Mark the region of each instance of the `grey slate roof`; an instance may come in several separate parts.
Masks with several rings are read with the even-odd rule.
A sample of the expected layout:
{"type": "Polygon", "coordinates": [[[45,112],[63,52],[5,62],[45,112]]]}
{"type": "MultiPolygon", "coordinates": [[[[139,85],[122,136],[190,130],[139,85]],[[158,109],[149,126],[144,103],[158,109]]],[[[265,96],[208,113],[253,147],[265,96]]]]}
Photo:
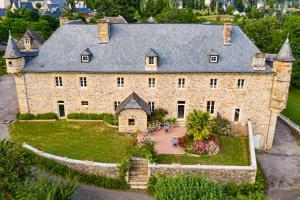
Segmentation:
{"type": "Polygon", "coordinates": [[[6,58],[18,58],[23,56],[18,47],[16,43],[12,37],[10,33],[9,36],[9,38],[7,43],[7,47],[5,53],[3,57],[6,58]]]}
{"type": "MultiPolygon", "coordinates": [[[[259,71],[252,70],[252,56],[260,51],[248,38],[237,25],[232,27],[232,42],[230,46],[224,46],[223,29],[223,25],[181,24],[111,24],[109,42],[105,44],[99,44],[97,25],[73,25],[61,26],[43,45],[40,49],[39,55],[27,63],[23,71],[48,72],[59,72],[57,71],[116,73],[170,73],[193,72],[240,72],[263,73],[259,71]],[[145,56],[152,47],[159,56],[159,65],[157,71],[145,71],[145,56]],[[94,58],[88,63],[81,63],[79,58],[82,50],[88,48],[93,52],[94,58]],[[219,63],[209,63],[208,55],[212,48],[219,54],[219,63]]],[[[270,66],[267,70],[262,72],[273,72],[270,66]]]]}
{"type": "Polygon", "coordinates": [[[27,34],[29,35],[34,39],[38,41],[42,44],[46,41],[37,33],[33,30],[31,29],[27,29],[27,30],[24,34],[24,35],[27,34]]]}
{"type": "Polygon", "coordinates": [[[152,49],[150,49],[148,53],[147,52],[146,56],[151,57],[156,57],[159,55],[152,49]]]}
{"type": "Polygon", "coordinates": [[[143,109],[149,116],[151,112],[148,104],[139,96],[134,92],[132,92],[125,100],[120,103],[120,104],[116,109],[116,114],[119,114],[122,110],[127,109],[143,109]]]}
{"type": "Polygon", "coordinates": [[[85,49],[81,54],[82,55],[92,55],[92,53],[89,48],[85,49]]]}
{"type": "Polygon", "coordinates": [[[287,38],[280,50],[278,54],[276,55],[274,59],[276,60],[289,62],[293,62],[295,60],[292,54],[291,48],[290,47],[289,38],[287,38]]]}

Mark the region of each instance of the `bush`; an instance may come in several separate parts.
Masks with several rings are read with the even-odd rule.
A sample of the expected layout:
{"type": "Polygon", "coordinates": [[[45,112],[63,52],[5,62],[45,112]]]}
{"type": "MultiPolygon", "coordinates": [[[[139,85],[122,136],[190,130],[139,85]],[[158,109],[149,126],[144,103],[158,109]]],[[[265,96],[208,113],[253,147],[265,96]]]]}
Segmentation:
{"type": "Polygon", "coordinates": [[[17,115],[17,119],[22,120],[27,120],[42,119],[56,119],[58,118],[56,113],[52,113],[51,112],[47,113],[44,113],[35,115],[30,113],[20,114],[17,115]]]}
{"type": "Polygon", "coordinates": [[[125,180],[126,172],[129,172],[131,169],[133,165],[132,162],[131,158],[127,158],[125,159],[121,162],[121,163],[119,167],[119,177],[120,179],[125,180]]]}
{"type": "Polygon", "coordinates": [[[193,110],[193,111],[189,113],[187,117],[186,124],[187,134],[193,137],[194,141],[201,141],[208,138],[210,135],[209,127],[210,125],[210,114],[207,112],[203,112],[199,110],[193,110]]]}
{"type": "Polygon", "coordinates": [[[42,173],[44,174],[40,174],[35,178],[30,178],[25,181],[18,189],[16,192],[16,199],[32,200],[37,199],[54,200],[58,199],[63,200],[69,200],[73,199],[78,183],[78,179],[76,177],[71,179],[68,175],[64,181],[61,179],[55,178],[51,178],[48,174],[42,173]]]}
{"type": "Polygon", "coordinates": [[[209,200],[213,200],[217,199],[219,200],[223,200],[227,199],[225,194],[223,194],[222,190],[222,186],[216,183],[205,180],[202,176],[198,175],[190,176],[185,176],[181,175],[173,178],[167,177],[161,177],[157,182],[155,186],[155,199],[160,200],[186,199],[209,200]]]}
{"type": "Polygon", "coordinates": [[[155,109],[154,111],[152,111],[150,116],[149,117],[149,121],[147,122],[152,123],[157,123],[157,122],[161,124],[165,123],[164,122],[164,120],[165,116],[169,113],[168,112],[166,109],[160,108],[155,109]]]}
{"type": "Polygon", "coordinates": [[[212,133],[220,135],[225,135],[232,136],[233,134],[233,133],[231,129],[231,124],[229,120],[219,117],[217,117],[213,119],[210,127],[212,133]]]}
{"type": "Polygon", "coordinates": [[[118,189],[125,190],[129,188],[128,184],[124,181],[126,180],[118,179],[108,178],[104,176],[92,175],[86,174],[72,169],[62,164],[56,162],[39,156],[27,150],[23,150],[30,159],[31,160],[31,164],[51,172],[55,174],[63,176],[67,176],[78,177],[79,182],[81,182],[94,185],[112,189],[118,189]]]}
{"type": "Polygon", "coordinates": [[[155,191],[155,186],[157,182],[158,179],[156,177],[152,176],[151,176],[148,181],[148,189],[147,187],[148,192],[152,193],[153,195],[155,191]]]}
{"type": "Polygon", "coordinates": [[[137,148],[137,152],[133,153],[135,155],[133,156],[138,156],[147,158],[149,161],[149,162],[153,163],[157,162],[156,153],[155,155],[154,147],[154,143],[152,142],[144,142],[138,150],[137,148]]]}
{"type": "Polygon", "coordinates": [[[170,118],[166,120],[165,121],[164,123],[171,126],[175,126],[177,121],[177,118],[170,118]]]}
{"type": "Polygon", "coordinates": [[[99,114],[93,113],[71,113],[67,115],[68,120],[69,119],[73,119],[90,120],[102,120],[111,125],[116,125],[118,124],[118,120],[116,116],[110,113],[103,113],[99,114]]]}

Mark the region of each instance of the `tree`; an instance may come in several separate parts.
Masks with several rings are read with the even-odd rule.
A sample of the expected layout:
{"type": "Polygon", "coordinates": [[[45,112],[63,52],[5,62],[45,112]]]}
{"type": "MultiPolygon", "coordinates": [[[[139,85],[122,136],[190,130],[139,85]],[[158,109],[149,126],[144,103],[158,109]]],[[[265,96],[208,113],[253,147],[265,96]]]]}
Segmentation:
{"type": "Polygon", "coordinates": [[[234,5],[230,4],[232,5],[230,5],[226,8],[226,12],[231,15],[232,15],[234,9],[235,9],[234,5]]]}
{"type": "Polygon", "coordinates": [[[41,3],[39,2],[38,1],[35,5],[38,10],[42,7],[41,3]]]}
{"type": "Polygon", "coordinates": [[[180,9],[167,9],[169,10],[165,10],[160,14],[159,14],[156,16],[155,17],[157,21],[157,22],[162,23],[197,23],[202,22],[201,20],[197,19],[197,17],[192,10],[180,9]]]}
{"type": "Polygon", "coordinates": [[[244,4],[242,0],[236,0],[235,2],[235,6],[236,8],[239,12],[243,12],[245,8],[244,4]]]}
{"type": "Polygon", "coordinates": [[[186,127],[188,135],[193,137],[194,141],[203,141],[201,140],[206,139],[210,136],[210,132],[209,129],[211,121],[210,120],[210,115],[208,112],[204,112],[197,110],[193,110],[192,112],[188,114],[185,127],[186,127]]]}

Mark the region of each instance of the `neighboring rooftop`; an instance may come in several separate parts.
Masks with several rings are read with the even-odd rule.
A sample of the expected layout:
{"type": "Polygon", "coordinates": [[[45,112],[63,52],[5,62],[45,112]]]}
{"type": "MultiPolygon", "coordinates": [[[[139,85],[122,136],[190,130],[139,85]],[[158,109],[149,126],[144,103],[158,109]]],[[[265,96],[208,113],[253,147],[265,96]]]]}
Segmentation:
{"type": "Polygon", "coordinates": [[[149,49],[154,49],[159,59],[158,69],[155,73],[162,73],[201,72],[247,72],[258,73],[273,72],[272,67],[267,67],[266,71],[254,71],[252,67],[252,56],[260,51],[249,39],[238,26],[232,26],[231,45],[224,46],[223,25],[181,24],[110,24],[110,37],[108,43],[103,44],[99,44],[97,25],[73,25],[61,26],[43,45],[40,49],[39,55],[27,63],[23,71],[50,72],[66,71],[89,72],[103,72],[116,73],[120,72],[141,73],[154,73],[145,71],[145,56],[149,51],[149,49]],[[81,63],[80,56],[83,50],[89,48],[94,56],[90,63],[81,63]],[[210,63],[207,55],[211,52],[211,48],[219,54],[218,63],[210,63]]]}
{"type": "Polygon", "coordinates": [[[120,103],[120,104],[116,109],[116,114],[119,114],[122,110],[127,109],[141,109],[145,111],[149,116],[151,112],[148,104],[138,95],[134,92],[132,92],[125,100],[120,103]]]}
{"type": "Polygon", "coordinates": [[[127,22],[123,16],[119,15],[116,17],[106,17],[106,18],[110,24],[127,24],[127,22]]]}

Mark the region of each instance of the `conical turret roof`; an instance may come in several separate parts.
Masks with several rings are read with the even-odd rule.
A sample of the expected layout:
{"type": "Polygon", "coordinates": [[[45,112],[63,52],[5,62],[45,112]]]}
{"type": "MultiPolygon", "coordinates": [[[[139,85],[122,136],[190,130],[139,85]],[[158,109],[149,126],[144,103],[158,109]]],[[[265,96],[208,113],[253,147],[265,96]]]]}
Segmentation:
{"type": "Polygon", "coordinates": [[[9,39],[8,39],[6,51],[4,56],[2,57],[7,58],[18,58],[23,57],[23,56],[18,47],[16,43],[12,37],[10,33],[9,34],[9,39]]]}
{"type": "Polygon", "coordinates": [[[274,59],[279,61],[292,62],[295,60],[292,54],[291,47],[290,48],[289,38],[287,37],[286,41],[284,43],[279,52],[275,57],[274,59]]]}

